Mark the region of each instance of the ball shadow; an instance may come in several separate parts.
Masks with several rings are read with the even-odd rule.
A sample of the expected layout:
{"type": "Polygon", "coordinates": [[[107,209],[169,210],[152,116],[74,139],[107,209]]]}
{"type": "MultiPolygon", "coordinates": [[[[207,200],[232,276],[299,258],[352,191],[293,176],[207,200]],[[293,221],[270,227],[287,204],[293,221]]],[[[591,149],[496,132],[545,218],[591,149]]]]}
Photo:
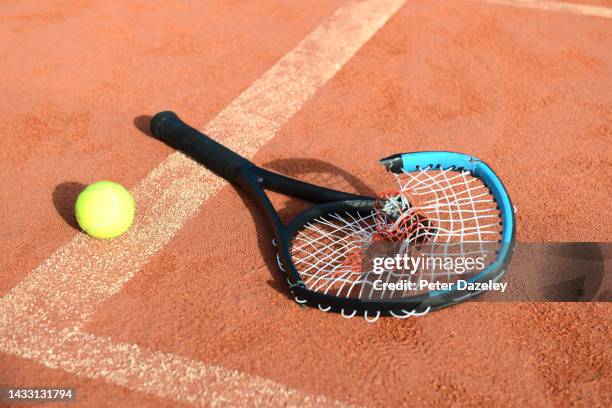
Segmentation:
{"type": "Polygon", "coordinates": [[[53,203],[56,210],[66,223],[75,229],[80,231],[80,228],[77,222],[74,210],[76,200],[79,194],[86,186],[84,183],[72,182],[65,182],[61,183],[54,188],[52,195],[53,203]]]}

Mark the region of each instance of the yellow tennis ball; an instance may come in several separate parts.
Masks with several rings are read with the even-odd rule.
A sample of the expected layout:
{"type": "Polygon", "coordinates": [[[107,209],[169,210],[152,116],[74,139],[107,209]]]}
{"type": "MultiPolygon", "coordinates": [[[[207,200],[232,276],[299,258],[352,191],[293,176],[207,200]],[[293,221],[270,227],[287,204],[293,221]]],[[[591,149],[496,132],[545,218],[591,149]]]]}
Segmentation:
{"type": "Polygon", "coordinates": [[[90,185],[83,190],[79,195],[76,201],[75,208],[76,218],[79,225],[85,232],[91,236],[104,239],[117,237],[127,231],[133,223],[135,215],[135,203],[132,196],[129,191],[119,184],[108,181],[101,181],[90,185]]]}

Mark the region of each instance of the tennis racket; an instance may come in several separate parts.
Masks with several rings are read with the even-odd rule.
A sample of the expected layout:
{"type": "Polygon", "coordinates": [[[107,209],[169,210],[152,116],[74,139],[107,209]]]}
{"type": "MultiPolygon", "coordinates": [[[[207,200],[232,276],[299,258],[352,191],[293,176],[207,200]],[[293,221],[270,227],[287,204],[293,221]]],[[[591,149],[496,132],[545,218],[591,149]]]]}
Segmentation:
{"type": "Polygon", "coordinates": [[[273,230],[278,263],[296,302],[317,307],[323,311],[339,312],[345,317],[362,315],[371,322],[384,314],[402,318],[455,304],[480,293],[482,284],[496,283],[504,274],[510,261],[515,235],[514,209],[503,184],[490,167],[480,160],[464,154],[449,152],[424,152],[396,154],[379,161],[397,181],[397,189],[374,197],[353,194],[322,187],[290,178],[261,168],[183,122],[174,112],[165,111],[156,114],[151,120],[150,128],[153,135],[170,146],[188,155],[222,178],[243,188],[261,208],[273,230]],[[281,220],[264,190],[269,190],[313,203],[286,225],[281,220]],[[465,259],[470,257],[481,262],[473,261],[471,270],[465,259]]]}

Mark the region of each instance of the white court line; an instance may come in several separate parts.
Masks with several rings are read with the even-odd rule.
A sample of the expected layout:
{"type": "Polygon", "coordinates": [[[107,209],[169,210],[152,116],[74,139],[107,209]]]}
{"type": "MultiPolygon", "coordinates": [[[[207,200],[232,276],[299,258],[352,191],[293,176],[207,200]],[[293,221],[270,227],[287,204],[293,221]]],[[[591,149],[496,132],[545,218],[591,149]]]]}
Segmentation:
{"type": "MultiPolygon", "coordinates": [[[[66,361],[60,367],[85,378],[100,378],[144,392],[184,401],[213,402],[204,390],[210,385],[208,376],[193,378],[196,386],[183,388],[174,368],[187,364],[186,359],[169,354],[164,355],[171,363],[159,365],[151,364],[159,353],[140,349],[135,345],[113,344],[105,339],[82,333],[80,329],[100,304],[119,291],[146,263],[153,255],[167,243],[198,210],[203,202],[215,194],[226,183],[180,153],[174,153],[138,184],[132,191],[139,207],[137,219],[132,229],[119,238],[108,241],[95,240],[80,234],[58,250],[0,300],[0,351],[31,359],[50,367],[57,367],[57,354],[66,361]],[[105,345],[100,349],[86,349],[86,344],[74,343],[72,352],[64,346],[65,332],[52,332],[49,322],[56,328],[70,327],[74,336],[86,337],[88,341],[105,345]],[[155,382],[126,383],[118,378],[140,378],[142,365],[146,366],[155,382]],[[166,394],[163,387],[174,391],[166,394]],[[94,367],[105,367],[101,372],[94,367]]],[[[272,138],[278,129],[372,37],[403,4],[405,0],[348,1],[211,121],[203,129],[246,157],[252,157],[258,149],[272,138]]],[[[214,368],[219,381],[230,381],[238,375],[236,371],[214,368]]],[[[258,393],[255,380],[241,380],[242,393],[258,393]]],[[[240,405],[232,393],[219,397],[229,405],[240,405]]],[[[281,388],[305,400],[312,397],[277,384],[281,388]]]]}
{"type": "Polygon", "coordinates": [[[547,11],[564,12],[596,17],[608,18],[612,18],[612,8],[583,4],[564,2],[559,2],[547,0],[478,0],[485,2],[518,7],[529,8],[547,11]]]}
{"type": "Polygon", "coordinates": [[[79,374],[86,370],[86,377],[90,379],[100,379],[132,389],[142,391],[186,403],[205,406],[283,406],[316,407],[326,406],[345,407],[349,405],[318,395],[310,395],[264,378],[217,366],[206,365],[201,362],[168,353],[144,350],[133,344],[114,343],[111,338],[82,332],[80,329],[70,328],[59,329],[50,327],[38,326],[30,329],[38,333],[44,328],[45,336],[54,340],[51,349],[40,345],[39,341],[48,342],[38,337],[31,337],[21,340],[16,347],[22,350],[20,356],[44,363],[49,368],[60,369],[79,374]],[[77,349],[80,357],[75,358],[75,350],[77,349]],[[173,374],[170,379],[168,373],[173,374]]]}

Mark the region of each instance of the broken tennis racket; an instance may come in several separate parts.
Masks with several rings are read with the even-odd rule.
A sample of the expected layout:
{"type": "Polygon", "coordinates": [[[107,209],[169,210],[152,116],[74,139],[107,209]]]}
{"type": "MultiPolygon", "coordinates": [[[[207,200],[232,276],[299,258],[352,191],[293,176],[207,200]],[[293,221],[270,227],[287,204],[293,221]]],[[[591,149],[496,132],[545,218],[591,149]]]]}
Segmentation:
{"type": "Polygon", "coordinates": [[[449,152],[424,152],[396,154],[379,161],[397,179],[397,189],[371,197],[342,192],[299,181],[261,168],[181,121],[175,113],[166,111],[156,114],[149,125],[154,136],[190,156],[221,177],[242,187],[263,210],[273,230],[278,262],[294,298],[298,303],[312,305],[323,311],[339,312],[346,317],[361,315],[371,321],[385,314],[400,318],[424,313],[463,301],[481,292],[480,286],[497,282],[506,271],[514,245],[515,227],[513,207],[505,188],[491,168],[480,160],[464,154],[449,152]],[[315,204],[299,214],[289,224],[283,224],[264,190],[271,190],[315,204]]]}

